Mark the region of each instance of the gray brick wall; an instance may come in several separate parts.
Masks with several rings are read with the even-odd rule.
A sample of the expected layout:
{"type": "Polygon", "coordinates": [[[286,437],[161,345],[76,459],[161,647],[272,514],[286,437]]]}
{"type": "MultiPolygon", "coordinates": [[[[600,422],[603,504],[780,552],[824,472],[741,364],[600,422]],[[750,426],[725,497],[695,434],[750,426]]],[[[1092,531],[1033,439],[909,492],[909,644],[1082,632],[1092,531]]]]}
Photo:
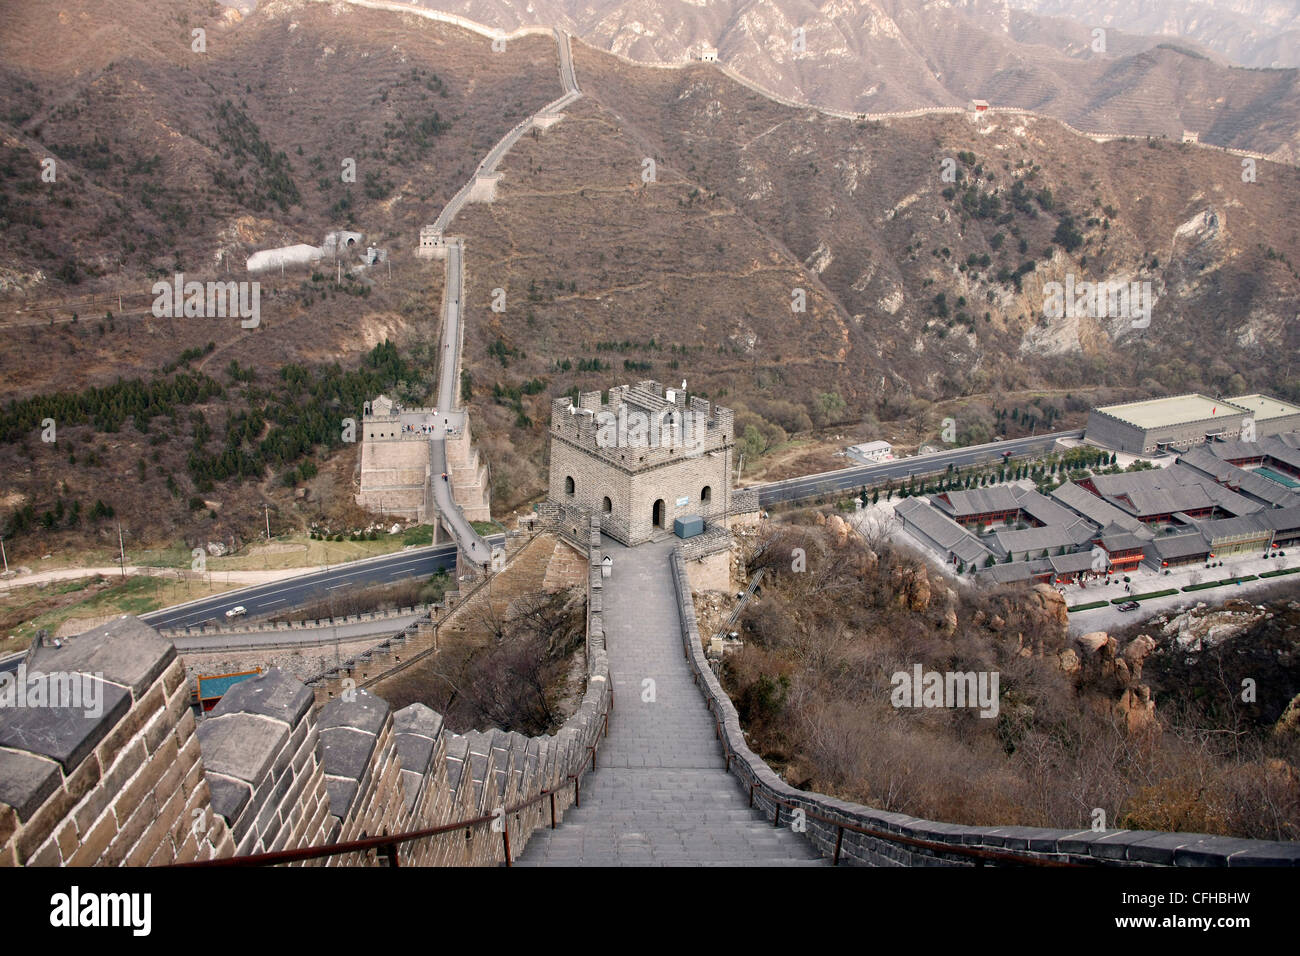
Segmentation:
{"type": "Polygon", "coordinates": [[[750,791],[753,805],[783,827],[795,825],[795,809],[802,810],[801,831],[825,856],[833,856],[838,843],[841,864],[886,866],[962,866],[1014,864],[1011,860],[996,858],[996,854],[1086,865],[1152,866],[1300,866],[1300,843],[1261,841],[1195,834],[1116,830],[1101,831],[1020,827],[979,827],[935,822],[880,810],[791,787],[748,747],[737,712],[705,659],[681,549],[674,549],[671,559],[686,653],[710,708],[718,723],[729,768],[750,791]]]}
{"type": "MultiPolygon", "coordinates": [[[[572,411],[568,398],[553,402],[548,500],[598,515],[604,532],[624,544],[633,545],[649,540],[655,532],[655,502],[661,502],[659,527],[672,531],[674,519],[695,513],[707,519],[733,510],[730,483],[734,444],[732,412],[697,398],[690,399],[690,414],[707,417],[708,426],[690,447],[605,446],[610,434],[601,437],[595,415],[572,411]]],[[[577,408],[618,415],[617,402],[629,387],[620,385],[611,390],[611,404],[601,406],[599,392],[581,395],[577,408]]],[[[684,409],[685,396],[678,401],[684,409]]]]}
{"type": "MultiPolygon", "coordinates": [[[[444,732],[439,715],[418,703],[394,714],[384,701],[360,689],[313,712],[313,691],[277,669],[236,685],[196,728],[184,666],[171,643],[137,619],[127,617],[64,642],[61,648],[34,647],[29,663],[33,670],[85,673],[102,685],[103,712],[93,717],[72,709],[0,707],[0,865],[157,865],[301,848],[430,828],[473,818],[554,791],[557,819],[574,800],[574,779],[586,774],[605,728],[613,697],[601,619],[600,527],[588,519],[581,529],[588,556],[587,687],[579,706],[554,737],[531,738],[495,731],[460,736],[444,732]]],[[[402,846],[401,859],[416,865],[498,865],[505,849],[500,833],[482,825],[420,840],[402,846]]],[[[512,856],[517,856],[536,827],[550,823],[550,799],[544,798],[508,814],[512,856]]],[[[308,861],[313,865],[371,865],[378,860],[373,850],[308,861]]]]}

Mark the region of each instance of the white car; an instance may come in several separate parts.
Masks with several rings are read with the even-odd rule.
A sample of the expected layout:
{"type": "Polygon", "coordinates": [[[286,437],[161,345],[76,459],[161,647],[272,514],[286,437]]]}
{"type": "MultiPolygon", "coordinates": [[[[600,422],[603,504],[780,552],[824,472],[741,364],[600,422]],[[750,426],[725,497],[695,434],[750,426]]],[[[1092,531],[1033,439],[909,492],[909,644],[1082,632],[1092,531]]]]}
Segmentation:
{"type": "Polygon", "coordinates": [[[247,614],[245,606],[240,606],[236,606],[225,612],[225,616],[229,619],[239,617],[247,614]]]}

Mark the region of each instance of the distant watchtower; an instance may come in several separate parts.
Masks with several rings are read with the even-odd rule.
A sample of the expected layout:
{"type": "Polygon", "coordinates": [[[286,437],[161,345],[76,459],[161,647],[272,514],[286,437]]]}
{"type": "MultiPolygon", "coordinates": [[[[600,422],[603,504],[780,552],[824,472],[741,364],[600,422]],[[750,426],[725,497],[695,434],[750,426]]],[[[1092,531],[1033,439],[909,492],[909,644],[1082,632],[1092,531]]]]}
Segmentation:
{"type": "Polygon", "coordinates": [[[445,250],[445,238],[442,232],[432,225],[428,225],[421,228],[419,236],[419,245],[416,252],[417,257],[424,258],[433,258],[441,256],[445,250]]]}
{"type": "Polygon", "coordinates": [[[632,547],[672,530],[675,518],[694,514],[706,518],[726,516],[732,509],[731,474],[734,444],[733,411],[651,380],[609,389],[609,403],[604,403],[600,392],[581,393],[576,408],[568,396],[552,402],[549,501],[599,515],[603,532],[632,547]]]}

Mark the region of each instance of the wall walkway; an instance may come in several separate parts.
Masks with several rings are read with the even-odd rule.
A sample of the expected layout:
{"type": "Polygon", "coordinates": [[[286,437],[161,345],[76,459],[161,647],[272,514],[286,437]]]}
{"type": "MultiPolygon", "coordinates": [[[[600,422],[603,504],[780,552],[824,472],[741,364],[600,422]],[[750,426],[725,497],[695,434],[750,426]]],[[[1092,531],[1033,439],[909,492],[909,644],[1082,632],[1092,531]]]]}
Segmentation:
{"type": "Polygon", "coordinates": [[[613,558],[612,576],[605,581],[603,607],[606,639],[617,702],[595,771],[584,785],[581,807],[570,811],[563,828],[536,833],[517,865],[822,865],[819,853],[785,827],[775,828],[747,806],[745,793],[727,773],[712,720],[681,651],[679,619],[668,556],[674,543],[667,541],[628,549],[606,537],[604,551],[613,558]]]}

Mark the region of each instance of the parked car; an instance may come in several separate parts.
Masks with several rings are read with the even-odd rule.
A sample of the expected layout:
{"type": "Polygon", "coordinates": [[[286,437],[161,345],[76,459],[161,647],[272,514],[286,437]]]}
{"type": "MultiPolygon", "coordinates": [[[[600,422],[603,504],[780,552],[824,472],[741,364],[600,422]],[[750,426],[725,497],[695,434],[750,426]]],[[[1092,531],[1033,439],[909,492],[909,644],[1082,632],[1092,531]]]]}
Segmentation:
{"type": "Polygon", "coordinates": [[[1135,601],[1129,601],[1118,605],[1118,609],[1122,612],[1127,612],[1137,610],[1139,607],[1139,603],[1135,601]]]}
{"type": "Polygon", "coordinates": [[[236,606],[225,612],[225,616],[230,619],[242,616],[246,614],[246,607],[242,606],[236,606]]]}

